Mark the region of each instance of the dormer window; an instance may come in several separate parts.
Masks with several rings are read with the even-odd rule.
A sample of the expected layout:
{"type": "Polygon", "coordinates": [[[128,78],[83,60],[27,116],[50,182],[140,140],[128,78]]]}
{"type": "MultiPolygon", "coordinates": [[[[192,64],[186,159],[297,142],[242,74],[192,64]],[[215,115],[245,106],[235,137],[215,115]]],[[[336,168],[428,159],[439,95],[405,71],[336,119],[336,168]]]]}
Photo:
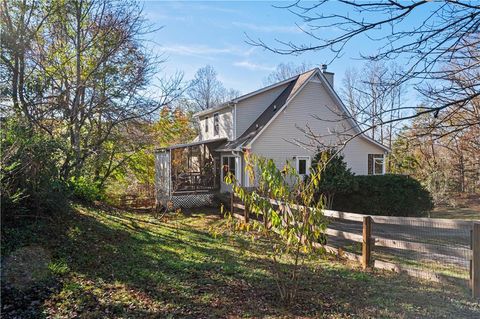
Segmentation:
{"type": "Polygon", "coordinates": [[[219,113],[214,113],[214,135],[219,135],[219,113]]]}

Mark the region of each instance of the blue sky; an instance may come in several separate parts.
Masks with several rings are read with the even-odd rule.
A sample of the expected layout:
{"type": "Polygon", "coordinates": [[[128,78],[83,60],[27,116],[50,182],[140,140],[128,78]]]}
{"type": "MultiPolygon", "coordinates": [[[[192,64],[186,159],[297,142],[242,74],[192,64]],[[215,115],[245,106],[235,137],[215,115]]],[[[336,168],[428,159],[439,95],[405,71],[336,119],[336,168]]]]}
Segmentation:
{"type": "MultiPolygon", "coordinates": [[[[294,23],[300,23],[299,19],[284,9],[273,8],[273,4],[283,4],[264,1],[260,2],[214,1],[205,2],[193,1],[186,2],[156,1],[145,1],[144,11],[149,21],[157,27],[163,26],[163,28],[150,35],[151,47],[158,53],[163,53],[168,61],[162,66],[167,74],[183,70],[187,79],[192,78],[197,69],[208,64],[212,65],[217,70],[220,80],[229,88],[234,88],[244,93],[263,87],[263,80],[280,62],[300,63],[304,61],[316,65],[328,62],[331,57],[329,53],[311,53],[300,56],[281,56],[247,44],[245,33],[254,38],[259,38],[269,41],[279,39],[310,42],[310,39],[299,30],[294,23]]],[[[329,70],[337,74],[336,80],[338,84],[348,65],[361,65],[361,61],[357,61],[350,59],[357,56],[361,47],[328,65],[329,70]]]]}
{"type": "MultiPolygon", "coordinates": [[[[217,70],[220,79],[227,88],[233,88],[245,93],[262,87],[264,78],[280,63],[292,62],[297,63],[306,62],[317,66],[331,61],[332,55],[330,51],[313,52],[298,56],[283,56],[254,47],[246,43],[246,34],[253,38],[259,38],[271,43],[276,39],[306,43],[313,41],[301,31],[295,24],[302,24],[299,18],[286,10],[276,8],[272,5],[284,5],[291,2],[275,2],[258,1],[254,2],[240,1],[210,1],[206,2],[194,1],[182,2],[160,1],[143,1],[145,14],[150,22],[157,27],[163,26],[163,28],[150,35],[150,45],[155,52],[164,54],[168,61],[163,66],[164,72],[168,74],[178,71],[184,71],[186,79],[191,79],[198,68],[210,64],[217,70]]],[[[343,56],[330,63],[327,70],[335,73],[335,86],[338,88],[347,67],[361,68],[363,61],[359,60],[360,53],[369,53],[375,46],[372,42],[364,37],[358,37],[345,48],[343,56]]],[[[337,4],[332,1],[327,9],[334,11],[337,4]]],[[[324,32],[339,32],[332,28],[324,32]]]]}

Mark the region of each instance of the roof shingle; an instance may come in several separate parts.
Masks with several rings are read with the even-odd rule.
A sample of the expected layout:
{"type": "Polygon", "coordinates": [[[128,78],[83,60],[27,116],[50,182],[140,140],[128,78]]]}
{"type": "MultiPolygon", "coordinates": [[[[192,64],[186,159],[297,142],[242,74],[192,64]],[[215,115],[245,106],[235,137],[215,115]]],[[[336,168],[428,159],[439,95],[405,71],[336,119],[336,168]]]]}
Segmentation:
{"type": "Polygon", "coordinates": [[[265,110],[251,125],[242,135],[235,140],[227,142],[219,147],[217,150],[225,151],[230,150],[237,150],[252,141],[254,137],[260,133],[262,129],[266,126],[275,115],[278,112],[290,101],[303,86],[313,75],[318,69],[313,69],[304,73],[300,74],[290,82],[282,92],[265,110]]]}

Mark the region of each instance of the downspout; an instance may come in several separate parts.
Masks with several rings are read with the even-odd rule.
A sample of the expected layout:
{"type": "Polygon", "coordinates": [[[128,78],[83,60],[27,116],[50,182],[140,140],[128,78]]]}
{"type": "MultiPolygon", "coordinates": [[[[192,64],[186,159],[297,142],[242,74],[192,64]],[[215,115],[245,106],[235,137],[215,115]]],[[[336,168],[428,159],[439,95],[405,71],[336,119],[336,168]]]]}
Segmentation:
{"type": "Polygon", "coordinates": [[[172,167],[173,169],[172,160],[172,151],[173,150],[169,149],[169,163],[170,167],[169,172],[170,173],[169,180],[169,194],[168,196],[170,201],[172,198],[172,188],[171,190],[172,184],[172,167]]]}
{"type": "MultiPolygon", "coordinates": [[[[242,173],[244,177],[244,181],[243,186],[246,187],[250,187],[250,183],[249,176],[246,172],[245,167],[243,167],[242,172],[242,173]]],[[[247,150],[250,150],[245,147],[242,147],[241,151],[243,155],[247,150]]]]}
{"type": "Polygon", "coordinates": [[[234,102],[234,121],[233,126],[234,124],[233,133],[233,140],[236,140],[237,136],[236,132],[237,124],[237,104],[238,103],[234,102]]]}

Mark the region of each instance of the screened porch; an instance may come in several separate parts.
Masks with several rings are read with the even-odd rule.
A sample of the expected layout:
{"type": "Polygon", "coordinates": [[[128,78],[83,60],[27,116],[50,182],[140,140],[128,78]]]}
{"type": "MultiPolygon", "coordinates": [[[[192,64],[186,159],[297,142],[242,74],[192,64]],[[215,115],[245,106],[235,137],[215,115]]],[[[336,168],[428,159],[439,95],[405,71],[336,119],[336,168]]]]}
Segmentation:
{"type": "Polygon", "coordinates": [[[199,194],[203,193],[216,192],[220,189],[220,154],[214,150],[223,143],[225,139],[212,140],[214,141],[198,142],[172,146],[168,148],[158,150],[155,155],[157,198],[162,198],[180,195],[199,194]]]}

